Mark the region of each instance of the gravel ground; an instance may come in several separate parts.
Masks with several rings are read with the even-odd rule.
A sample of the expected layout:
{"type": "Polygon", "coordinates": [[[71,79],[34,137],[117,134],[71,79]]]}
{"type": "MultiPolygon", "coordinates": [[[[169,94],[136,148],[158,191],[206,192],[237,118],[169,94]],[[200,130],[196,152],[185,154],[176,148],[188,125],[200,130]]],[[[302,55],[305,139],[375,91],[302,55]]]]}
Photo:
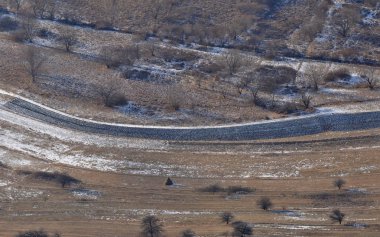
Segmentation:
{"type": "Polygon", "coordinates": [[[146,127],[99,123],[94,121],[93,122],[65,115],[29,102],[19,98],[17,98],[3,105],[6,108],[18,113],[55,125],[85,132],[127,137],[166,140],[189,141],[206,141],[219,140],[232,141],[281,138],[307,135],[320,133],[328,131],[346,131],[370,129],[380,127],[380,112],[348,113],[324,114],[320,114],[313,116],[303,117],[292,119],[279,120],[271,122],[257,123],[216,127],[193,128],[157,127],[146,127]]]}

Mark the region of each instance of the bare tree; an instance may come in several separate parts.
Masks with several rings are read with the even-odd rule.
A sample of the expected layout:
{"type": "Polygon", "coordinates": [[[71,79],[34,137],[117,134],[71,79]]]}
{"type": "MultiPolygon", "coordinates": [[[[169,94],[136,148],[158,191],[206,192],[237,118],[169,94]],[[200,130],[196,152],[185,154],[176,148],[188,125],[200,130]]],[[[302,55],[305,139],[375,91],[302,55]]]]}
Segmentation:
{"type": "Polygon", "coordinates": [[[31,47],[29,47],[26,52],[25,57],[25,62],[24,67],[25,65],[25,70],[29,73],[32,78],[32,83],[36,82],[36,80],[37,76],[41,73],[43,66],[46,61],[47,58],[41,53],[39,49],[31,47]]]}
{"type": "Polygon", "coordinates": [[[338,188],[340,190],[346,183],[346,181],[340,178],[334,181],[334,186],[338,188]]]}
{"type": "Polygon", "coordinates": [[[233,220],[234,216],[231,212],[223,212],[220,216],[221,220],[227,224],[227,225],[233,220]]]}
{"type": "Polygon", "coordinates": [[[233,224],[234,229],[233,236],[243,237],[250,236],[254,233],[253,232],[252,228],[248,223],[239,221],[234,223],[233,224]]]}
{"type": "Polygon", "coordinates": [[[319,89],[319,85],[324,82],[324,80],[329,71],[329,66],[327,65],[307,65],[309,66],[305,67],[304,72],[303,74],[305,78],[307,83],[316,91],[319,89]]]}
{"type": "Polygon", "coordinates": [[[238,71],[238,70],[242,65],[242,61],[241,56],[237,51],[233,50],[231,51],[230,51],[225,54],[224,53],[223,60],[224,62],[227,67],[229,74],[232,75],[238,71]]]}
{"type": "Polygon", "coordinates": [[[196,237],[196,233],[190,229],[186,229],[188,230],[183,231],[181,235],[181,237],[196,237]]]}
{"type": "Polygon", "coordinates": [[[122,89],[123,81],[121,78],[105,78],[107,79],[97,81],[96,89],[96,93],[99,95],[103,102],[105,106],[111,107],[116,105],[120,105],[126,103],[126,99],[124,95],[121,90],[122,89]]]}
{"type": "Polygon", "coordinates": [[[334,16],[334,20],[333,24],[336,31],[341,37],[345,38],[350,34],[353,27],[358,23],[360,18],[360,14],[357,9],[349,8],[345,7],[347,8],[343,8],[334,16]]]}
{"type": "Polygon", "coordinates": [[[377,74],[377,70],[374,68],[371,68],[367,69],[361,70],[360,74],[365,81],[369,89],[374,90],[376,88],[379,81],[379,79],[376,74],[377,74]]]}
{"type": "Polygon", "coordinates": [[[151,30],[153,34],[156,34],[162,23],[165,18],[169,16],[173,7],[174,3],[174,1],[170,0],[149,0],[151,1],[147,4],[148,8],[148,15],[152,20],[152,30],[151,30]]]}
{"type": "Polygon", "coordinates": [[[17,15],[22,6],[22,5],[24,1],[22,0],[11,0],[9,1],[12,8],[13,6],[16,10],[16,15],[17,15]]]}
{"type": "Polygon", "coordinates": [[[266,211],[270,209],[273,205],[273,204],[269,198],[267,197],[262,197],[257,203],[260,208],[266,211]]]}
{"type": "Polygon", "coordinates": [[[157,42],[154,40],[150,40],[152,41],[148,41],[146,44],[146,47],[150,54],[150,56],[154,57],[156,56],[156,52],[158,48],[157,42]]]}
{"type": "Polygon", "coordinates": [[[33,39],[36,33],[36,20],[29,16],[23,16],[21,19],[21,25],[20,30],[15,32],[14,35],[16,41],[18,41],[23,42],[21,41],[29,42],[29,43],[33,42],[33,39]]]}
{"type": "Polygon", "coordinates": [[[31,5],[33,12],[34,16],[37,18],[44,18],[46,11],[47,13],[48,7],[48,0],[31,0],[31,5]]]}
{"type": "Polygon", "coordinates": [[[342,224],[342,222],[345,216],[346,215],[339,210],[340,209],[335,209],[334,211],[333,209],[331,216],[330,214],[330,219],[335,222],[339,222],[339,224],[342,224]]]}
{"type": "Polygon", "coordinates": [[[150,215],[145,217],[144,217],[141,224],[142,234],[145,237],[158,237],[162,235],[163,231],[163,226],[160,222],[160,221],[156,216],[150,215]]]}
{"type": "Polygon", "coordinates": [[[251,95],[251,99],[253,103],[253,104],[257,105],[259,101],[259,87],[255,86],[256,87],[251,87],[250,90],[251,95]]]}
{"type": "Polygon", "coordinates": [[[66,52],[71,52],[71,48],[78,42],[77,38],[74,32],[75,31],[73,31],[66,29],[66,30],[62,32],[61,36],[59,37],[59,41],[64,45],[66,52]]]}
{"type": "Polygon", "coordinates": [[[301,96],[301,101],[305,108],[306,109],[308,109],[310,107],[311,103],[311,102],[313,98],[310,94],[306,93],[302,93],[301,96]]]}

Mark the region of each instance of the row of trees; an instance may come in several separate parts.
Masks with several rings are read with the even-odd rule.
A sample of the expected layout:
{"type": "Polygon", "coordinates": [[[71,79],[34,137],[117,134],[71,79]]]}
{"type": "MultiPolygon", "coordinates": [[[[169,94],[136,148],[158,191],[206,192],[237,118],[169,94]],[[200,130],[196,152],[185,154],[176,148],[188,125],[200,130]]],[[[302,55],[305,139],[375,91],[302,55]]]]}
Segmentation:
{"type": "MultiPolygon", "coordinates": [[[[163,236],[164,228],[162,223],[159,218],[153,215],[148,216],[144,217],[141,223],[141,235],[144,237],[159,237],[163,236]]],[[[231,224],[233,228],[232,236],[241,237],[245,237],[252,236],[253,232],[253,228],[251,224],[247,222],[239,221],[232,222],[234,215],[230,212],[225,212],[220,215],[223,222],[227,224],[231,224]]],[[[332,221],[340,223],[341,225],[346,215],[338,209],[334,209],[329,216],[332,221]]],[[[198,235],[190,229],[187,229],[180,233],[180,237],[195,237],[198,235]]],[[[264,200],[263,198],[263,203],[260,205],[264,205],[263,209],[266,208],[270,201],[271,200],[264,200]]]]}

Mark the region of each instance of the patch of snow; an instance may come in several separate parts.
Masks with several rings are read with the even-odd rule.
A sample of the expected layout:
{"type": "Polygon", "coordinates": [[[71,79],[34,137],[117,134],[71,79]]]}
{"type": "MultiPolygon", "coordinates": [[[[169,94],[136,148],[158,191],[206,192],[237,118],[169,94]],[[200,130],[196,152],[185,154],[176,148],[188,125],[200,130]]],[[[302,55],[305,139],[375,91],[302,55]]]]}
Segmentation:
{"type": "Polygon", "coordinates": [[[101,193],[95,190],[83,189],[73,189],[75,190],[71,190],[72,195],[78,198],[82,198],[94,200],[99,198],[100,196],[101,198],[101,193]]]}
{"type": "Polygon", "coordinates": [[[352,94],[356,93],[356,91],[347,89],[343,89],[331,88],[322,88],[321,87],[320,92],[328,94],[352,94]]]}
{"type": "Polygon", "coordinates": [[[8,185],[8,182],[0,180],[0,187],[3,187],[8,185]]]}
{"type": "Polygon", "coordinates": [[[365,14],[366,14],[363,18],[362,22],[367,25],[374,25],[378,22],[377,21],[376,19],[378,14],[379,14],[379,10],[377,9],[365,9],[365,14]]]}
{"type": "Polygon", "coordinates": [[[326,231],[331,230],[325,226],[319,225],[308,225],[290,224],[289,225],[283,224],[256,224],[253,226],[261,228],[279,229],[298,230],[322,230],[326,231]]]}
{"type": "Polygon", "coordinates": [[[43,195],[43,192],[39,190],[23,188],[16,188],[11,186],[7,186],[9,187],[4,188],[2,192],[0,194],[0,199],[17,200],[24,200],[32,198],[35,198],[40,196],[43,195]]]}
{"type": "Polygon", "coordinates": [[[360,75],[356,74],[352,74],[350,78],[346,80],[341,79],[337,81],[337,83],[345,85],[353,86],[362,84],[363,82],[364,84],[364,81],[362,77],[360,75]]]}
{"type": "Polygon", "coordinates": [[[368,193],[367,189],[363,188],[351,188],[346,191],[350,193],[361,194],[366,194],[368,193]]]}
{"type": "Polygon", "coordinates": [[[364,166],[357,169],[355,170],[362,173],[371,173],[373,171],[378,169],[379,168],[373,165],[369,166],[364,166]]]}

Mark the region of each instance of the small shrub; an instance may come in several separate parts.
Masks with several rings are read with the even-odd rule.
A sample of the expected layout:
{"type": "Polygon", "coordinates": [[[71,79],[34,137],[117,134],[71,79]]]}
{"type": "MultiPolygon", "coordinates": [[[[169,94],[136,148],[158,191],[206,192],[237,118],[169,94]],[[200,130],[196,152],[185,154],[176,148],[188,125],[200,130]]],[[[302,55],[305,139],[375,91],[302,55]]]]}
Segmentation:
{"type": "Polygon", "coordinates": [[[3,31],[15,31],[18,27],[18,22],[10,17],[9,16],[5,16],[0,18],[0,32],[3,31]]]}
{"type": "Polygon", "coordinates": [[[221,220],[227,224],[227,225],[233,220],[234,216],[231,212],[224,212],[221,214],[220,215],[221,220]]]}
{"type": "Polygon", "coordinates": [[[289,83],[295,80],[297,76],[297,71],[294,69],[290,67],[282,66],[276,66],[278,67],[272,66],[262,66],[258,68],[253,72],[257,75],[254,75],[261,80],[259,81],[270,81],[278,85],[289,83]]]}
{"type": "Polygon", "coordinates": [[[169,186],[174,185],[174,182],[169,178],[168,177],[165,183],[166,186],[169,186]]]}
{"type": "Polygon", "coordinates": [[[233,236],[239,236],[243,237],[250,236],[253,234],[253,230],[251,226],[248,223],[240,221],[235,221],[237,222],[232,223],[234,229],[233,236]]]}
{"type": "Polygon", "coordinates": [[[33,172],[31,171],[22,170],[18,170],[15,172],[19,175],[23,175],[28,176],[33,174],[33,172]]]}
{"type": "Polygon", "coordinates": [[[50,235],[45,231],[41,229],[42,230],[32,230],[24,232],[19,233],[16,237],[60,237],[61,235],[57,233],[50,235]]]}
{"type": "Polygon", "coordinates": [[[188,230],[183,231],[181,236],[184,237],[196,237],[196,233],[190,229],[186,229],[188,230]]]}
{"type": "Polygon", "coordinates": [[[277,106],[274,109],[277,113],[288,114],[294,113],[298,111],[297,105],[294,103],[288,102],[283,105],[277,106]]]}
{"type": "Polygon", "coordinates": [[[222,65],[218,63],[213,63],[209,62],[211,63],[202,63],[198,66],[198,70],[205,73],[212,74],[216,73],[224,69],[223,65],[222,65]]]}
{"type": "Polygon", "coordinates": [[[160,57],[166,61],[167,62],[187,62],[196,60],[200,57],[195,53],[191,52],[187,52],[179,50],[173,49],[163,48],[165,49],[160,49],[160,54],[159,52],[160,57]]]}
{"type": "Polygon", "coordinates": [[[268,197],[264,197],[260,199],[257,203],[260,208],[266,211],[272,207],[273,205],[273,204],[269,198],[268,197]]]}
{"type": "Polygon", "coordinates": [[[340,178],[334,181],[334,186],[338,188],[340,190],[346,183],[346,181],[340,178]]]}
{"type": "Polygon", "coordinates": [[[0,161],[0,168],[9,169],[9,166],[0,161]]]}
{"type": "Polygon", "coordinates": [[[325,80],[327,82],[331,82],[348,78],[351,76],[349,70],[346,68],[341,68],[330,72],[326,75],[325,80]]]}
{"type": "Polygon", "coordinates": [[[48,233],[42,230],[37,230],[39,231],[27,231],[22,233],[18,233],[20,234],[16,235],[16,237],[49,237],[48,233]]]}
{"type": "Polygon", "coordinates": [[[125,95],[118,93],[117,93],[113,95],[107,100],[106,106],[111,107],[126,105],[128,102],[127,97],[126,99],[125,95]]]}
{"type": "Polygon", "coordinates": [[[254,192],[255,190],[251,188],[239,186],[229,186],[227,190],[228,194],[248,194],[254,192]]]}
{"type": "Polygon", "coordinates": [[[225,189],[221,187],[221,186],[217,184],[213,184],[213,185],[208,186],[204,188],[200,189],[200,191],[205,192],[217,193],[218,192],[224,192],[225,190],[225,189]]]}
{"type": "Polygon", "coordinates": [[[57,36],[52,32],[47,29],[43,28],[37,31],[37,36],[41,38],[54,38],[57,36]]]}
{"type": "Polygon", "coordinates": [[[52,181],[58,183],[64,188],[65,186],[69,186],[73,184],[77,184],[81,182],[81,181],[70,176],[66,174],[57,172],[52,173],[48,172],[43,172],[42,171],[33,173],[32,174],[35,179],[38,179],[48,181],[52,181]]]}

